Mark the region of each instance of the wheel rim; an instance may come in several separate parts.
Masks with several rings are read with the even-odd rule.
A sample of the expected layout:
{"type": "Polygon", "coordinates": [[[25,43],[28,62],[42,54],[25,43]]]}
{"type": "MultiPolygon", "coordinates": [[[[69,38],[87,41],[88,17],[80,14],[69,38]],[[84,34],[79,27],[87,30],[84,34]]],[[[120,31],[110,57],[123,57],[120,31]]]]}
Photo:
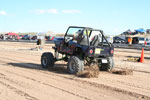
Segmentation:
{"type": "Polygon", "coordinates": [[[71,72],[75,72],[76,68],[76,63],[75,65],[74,61],[71,61],[69,64],[70,70],[71,72]]]}
{"type": "Polygon", "coordinates": [[[47,64],[47,58],[45,57],[44,56],[42,62],[45,67],[47,64]]]}

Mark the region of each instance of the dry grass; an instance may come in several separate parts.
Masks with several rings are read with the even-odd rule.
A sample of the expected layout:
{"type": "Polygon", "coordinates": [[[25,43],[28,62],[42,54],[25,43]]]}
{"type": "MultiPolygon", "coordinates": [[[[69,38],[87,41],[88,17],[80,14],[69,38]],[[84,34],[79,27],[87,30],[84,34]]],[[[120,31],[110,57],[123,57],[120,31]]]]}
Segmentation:
{"type": "Polygon", "coordinates": [[[139,62],[140,58],[138,57],[131,57],[127,59],[127,61],[138,62],[139,62]]]}

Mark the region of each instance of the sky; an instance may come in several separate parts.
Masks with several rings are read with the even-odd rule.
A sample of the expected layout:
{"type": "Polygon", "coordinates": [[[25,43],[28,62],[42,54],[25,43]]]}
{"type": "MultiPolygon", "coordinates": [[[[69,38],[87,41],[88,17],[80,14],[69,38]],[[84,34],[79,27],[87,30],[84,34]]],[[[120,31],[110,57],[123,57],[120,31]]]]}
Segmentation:
{"type": "Polygon", "coordinates": [[[116,35],[121,33],[129,29],[136,29],[140,28],[149,29],[150,27],[150,0],[0,0],[0,32],[43,32],[52,31],[56,33],[65,33],[68,27],[71,26],[83,26],[90,27],[103,30],[105,34],[112,35],[116,35]]]}

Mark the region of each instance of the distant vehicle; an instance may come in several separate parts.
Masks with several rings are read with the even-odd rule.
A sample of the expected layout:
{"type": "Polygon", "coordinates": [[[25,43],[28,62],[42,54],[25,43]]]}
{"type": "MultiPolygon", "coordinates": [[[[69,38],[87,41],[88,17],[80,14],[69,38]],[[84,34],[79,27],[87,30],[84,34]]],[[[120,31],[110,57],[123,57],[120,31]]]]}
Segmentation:
{"type": "Polygon", "coordinates": [[[150,47],[150,42],[148,42],[146,46],[150,47]]]}
{"type": "Polygon", "coordinates": [[[138,44],[144,44],[145,42],[145,38],[143,37],[139,37],[138,40],[138,44]]]}
{"type": "Polygon", "coordinates": [[[37,40],[37,36],[31,36],[31,40],[37,40]]]}
{"type": "Polygon", "coordinates": [[[146,38],[146,44],[144,45],[149,46],[150,46],[150,38],[146,38]]]}
{"type": "Polygon", "coordinates": [[[149,43],[150,43],[150,38],[146,38],[146,42],[149,43]]]}
{"type": "Polygon", "coordinates": [[[30,40],[30,36],[29,35],[25,35],[21,38],[24,40],[30,40]]]}
{"type": "Polygon", "coordinates": [[[65,39],[62,37],[55,37],[53,41],[55,42],[60,41],[65,39]]]}
{"type": "Polygon", "coordinates": [[[2,40],[4,39],[4,35],[2,33],[0,36],[1,41],[2,40]]]}
{"type": "Polygon", "coordinates": [[[20,40],[21,39],[20,36],[18,36],[14,39],[16,40],[20,40]]]}
{"type": "Polygon", "coordinates": [[[133,39],[132,43],[134,44],[145,45],[150,43],[150,38],[144,37],[133,37],[133,39]]]}
{"type": "Polygon", "coordinates": [[[50,40],[53,41],[55,39],[54,35],[53,38],[52,36],[50,40]]]}
{"type": "Polygon", "coordinates": [[[45,40],[48,41],[50,41],[50,37],[52,36],[45,36],[45,40]]]}
{"type": "Polygon", "coordinates": [[[21,40],[24,36],[25,35],[19,35],[19,36],[21,40]]]}
{"type": "Polygon", "coordinates": [[[113,43],[124,43],[122,44],[126,43],[125,39],[123,39],[119,37],[113,37],[113,43]]]}
{"type": "Polygon", "coordinates": [[[10,32],[6,34],[5,33],[6,40],[20,40],[20,39],[19,35],[15,33],[10,32]]]}

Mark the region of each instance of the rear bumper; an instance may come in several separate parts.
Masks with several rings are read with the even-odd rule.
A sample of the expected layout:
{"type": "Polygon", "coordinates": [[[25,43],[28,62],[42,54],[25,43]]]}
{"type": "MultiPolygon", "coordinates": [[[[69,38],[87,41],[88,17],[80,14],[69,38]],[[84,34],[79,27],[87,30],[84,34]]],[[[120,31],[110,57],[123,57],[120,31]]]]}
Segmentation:
{"type": "Polygon", "coordinates": [[[114,47],[91,47],[89,48],[88,48],[85,55],[88,57],[98,58],[107,57],[113,57],[114,51],[114,47]]]}

